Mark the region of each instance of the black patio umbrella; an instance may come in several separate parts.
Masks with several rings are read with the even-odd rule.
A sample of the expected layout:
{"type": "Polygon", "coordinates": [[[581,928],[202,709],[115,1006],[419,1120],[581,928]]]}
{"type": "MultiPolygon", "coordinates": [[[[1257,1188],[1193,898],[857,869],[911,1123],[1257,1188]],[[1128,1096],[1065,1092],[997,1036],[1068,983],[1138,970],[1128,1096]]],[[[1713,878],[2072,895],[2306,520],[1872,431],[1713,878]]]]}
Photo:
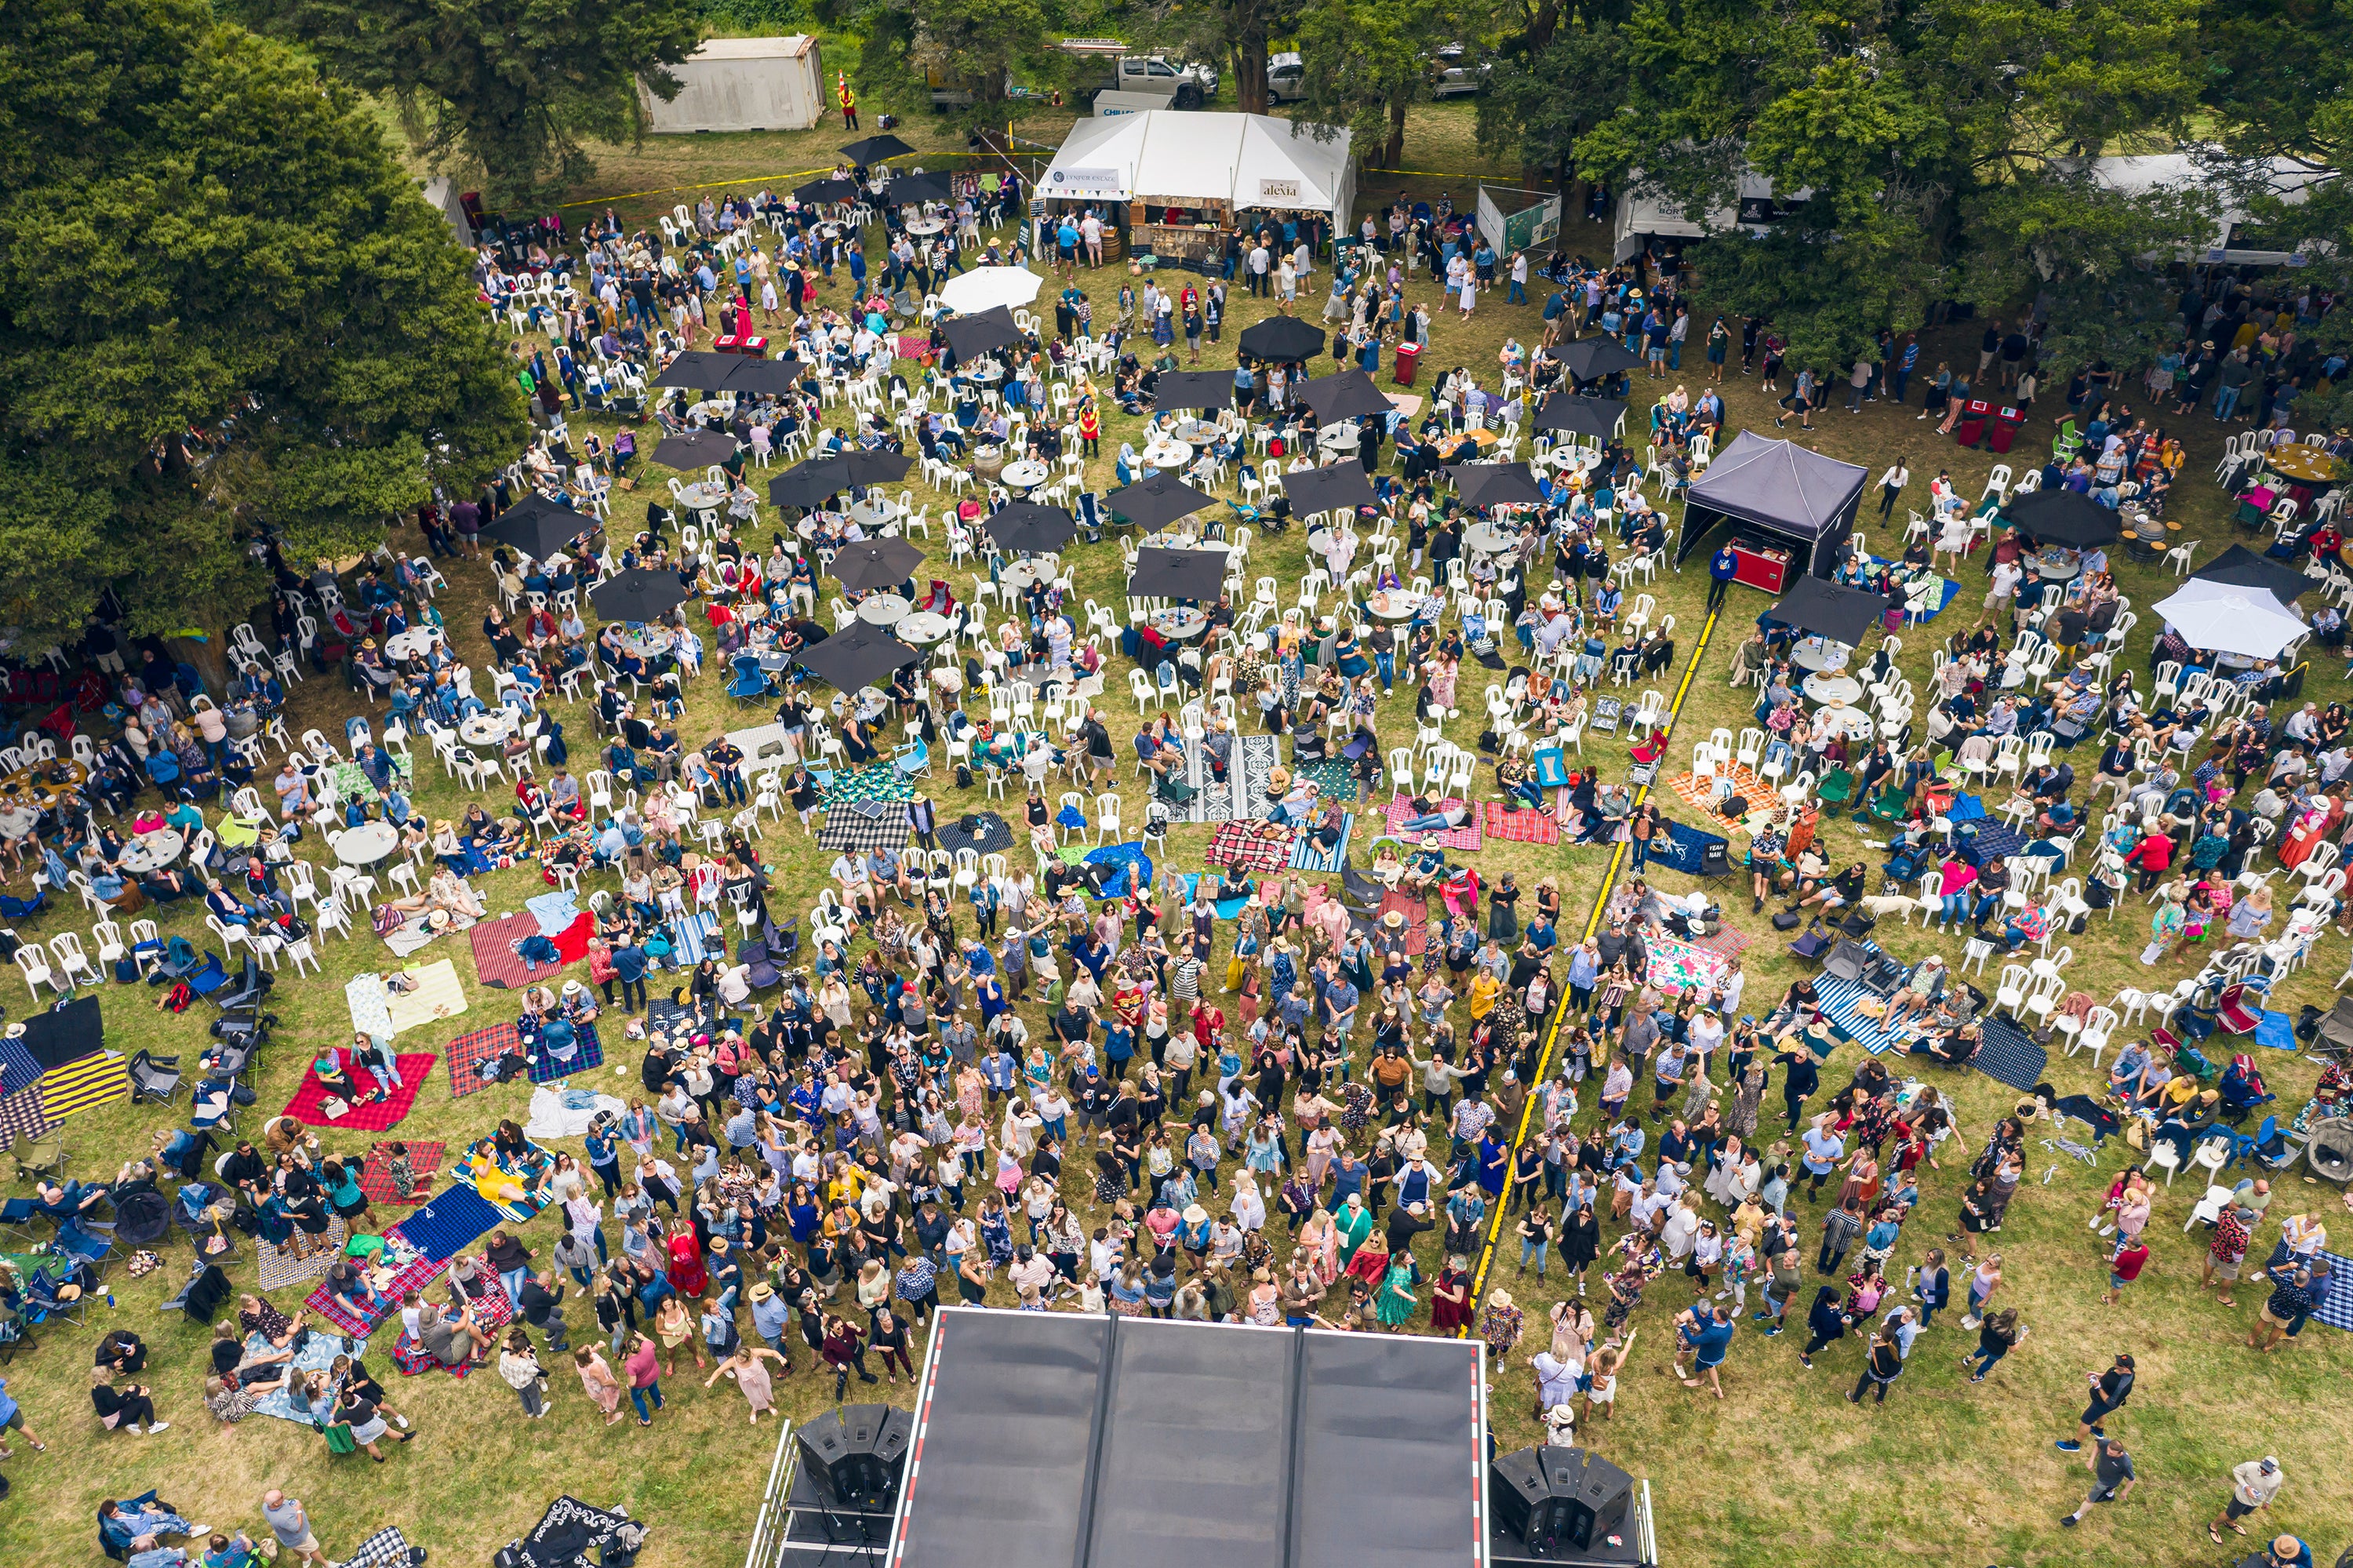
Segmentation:
{"type": "Polygon", "coordinates": [[[691,390],[714,391],[724,387],[727,376],[743,363],[743,356],[705,351],[687,351],[677,355],[650,383],[655,386],[681,387],[691,390]]]}
{"type": "Polygon", "coordinates": [[[1548,395],[1535,414],[1535,429],[1607,439],[1615,434],[1627,405],[1620,400],[1557,392],[1548,395]]]}
{"type": "Polygon", "coordinates": [[[886,681],[893,672],[921,657],[920,651],[902,642],[884,630],[860,620],[815,644],[804,646],[794,657],[802,669],[849,694],[886,681]]]}
{"type": "Polygon", "coordinates": [[[655,464],[679,470],[696,470],[724,461],[734,455],[738,446],[733,436],[706,431],[690,431],[664,437],[652,452],[650,460],[655,464]]]}
{"type": "Polygon", "coordinates": [[[494,542],[510,546],[534,559],[545,559],[577,538],[600,525],[595,516],[567,509],[534,493],[510,507],[480,532],[494,542]]]}
{"type": "Polygon", "coordinates": [[[1303,361],[1322,353],[1327,341],[1321,327],[1295,317],[1277,315],[1263,319],[1243,331],[1239,340],[1240,352],[1260,359],[1276,362],[1303,361]]]}
{"type": "Polygon", "coordinates": [[[953,316],[944,320],[941,327],[949,347],[959,362],[985,355],[1021,344],[1023,335],[1006,307],[999,306],[969,314],[953,316]]]}
{"type": "Polygon", "coordinates": [[[1890,601],[1883,596],[1831,583],[1822,578],[1806,575],[1767,614],[1767,618],[1788,625],[1799,632],[1813,634],[1851,647],[1856,646],[1873,627],[1880,624],[1890,601]]]}
{"type": "Polygon", "coordinates": [[[1076,534],[1076,522],[1066,509],[1040,503],[1023,502],[1010,503],[987,518],[983,527],[988,537],[1001,548],[1019,553],[1057,552],[1076,534]]]}
{"type": "Polygon", "coordinates": [[[1128,585],[1128,594],[1136,597],[1155,597],[1196,600],[1213,600],[1220,597],[1229,570],[1229,557],[1223,550],[1201,549],[1145,548],[1140,551],[1128,585]]]}
{"type": "Polygon", "coordinates": [[[2243,546],[2234,545],[2212,563],[2193,572],[2191,579],[2263,589],[2284,605],[2293,606],[2301,596],[2319,585],[2295,568],[2246,549],[2243,546]]]}
{"type": "Polygon", "coordinates": [[[902,538],[885,536],[843,545],[833,554],[828,571],[848,591],[891,588],[905,581],[923,558],[923,552],[902,538]]]}
{"type": "Polygon", "coordinates": [[[1348,461],[1314,468],[1280,473],[1280,482],[1296,511],[1303,516],[1332,510],[1376,504],[1377,499],[1360,461],[1348,461]]]}
{"type": "Polygon", "coordinates": [[[1215,503],[1215,498],[1195,488],[1170,473],[1163,472],[1110,493],[1104,503],[1113,513],[1147,530],[1157,529],[1215,503]]]}
{"type": "Polygon", "coordinates": [[[1642,358],[1612,337],[1599,336],[1590,339],[1580,339],[1564,347],[1558,347],[1546,351],[1564,365],[1570,376],[1578,382],[1586,382],[1639,365],[1642,358]]]}
{"type": "Polygon", "coordinates": [[[2121,527],[2117,514],[2080,493],[2064,490],[2039,490],[2012,498],[2002,511],[2005,521],[2036,541],[2082,547],[2112,542],[2120,536],[2121,527]]]}
{"type": "Polygon", "coordinates": [[[797,386],[803,370],[802,363],[793,358],[770,359],[746,355],[729,355],[738,363],[728,374],[720,389],[745,396],[786,396],[797,386]]]}
{"type": "Polygon", "coordinates": [[[1230,405],[1234,388],[1232,372],[1194,371],[1166,371],[1157,376],[1153,395],[1157,407],[1164,409],[1223,409],[1230,405]]]}
{"type": "Polygon", "coordinates": [[[589,597],[601,620],[640,623],[653,620],[683,602],[688,596],[676,573],[632,567],[591,588],[589,597]]]}
{"type": "Polygon", "coordinates": [[[815,507],[832,495],[861,482],[854,477],[845,458],[808,459],[770,480],[769,500],[777,506],[815,507]]]}
{"type": "Polygon", "coordinates": [[[1514,504],[1543,504],[1545,498],[1526,463],[1465,463],[1451,469],[1459,495],[1466,505],[1483,507],[1514,504]]]}
{"type": "Polygon", "coordinates": [[[850,159],[855,165],[867,165],[912,153],[915,150],[894,135],[885,133],[862,139],[839,148],[839,153],[850,159]]]}
{"type": "Polygon", "coordinates": [[[1385,415],[1391,410],[1391,405],[1369,375],[1356,368],[1306,381],[1299,394],[1323,421],[1385,415]]]}
{"type": "Polygon", "coordinates": [[[880,199],[888,205],[902,206],[928,202],[944,202],[951,199],[952,194],[941,176],[927,174],[902,175],[890,181],[884,188],[880,199]]]}
{"type": "Polygon", "coordinates": [[[854,482],[863,485],[894,482],[903,478],[911,466],[911,460],[903,454],[885,450],[854,450],[844,453],[837,460],[846,464],[854,482]]]}
{"type": "Polygon", "coordinates": [[[794,199],[803,204],[820,204],[856,199],[862,188],[857,181],[829,176],[809,182],[793,191],[794,199]]]}

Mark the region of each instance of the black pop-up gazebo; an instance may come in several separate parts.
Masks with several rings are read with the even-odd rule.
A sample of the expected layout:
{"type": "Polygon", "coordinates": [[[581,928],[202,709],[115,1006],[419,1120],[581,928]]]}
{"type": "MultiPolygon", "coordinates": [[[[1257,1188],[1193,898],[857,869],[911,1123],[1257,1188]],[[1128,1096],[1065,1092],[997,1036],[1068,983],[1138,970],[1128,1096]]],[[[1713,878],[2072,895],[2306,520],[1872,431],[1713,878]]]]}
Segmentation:
{"type": "Polygon", "coordinates": [[[1790,441],[1771,440],[1743,430],[1691,486],[1675,561],[1678,566],[1718,529],[1764,535],[1790,547],[1802,573],[1827,578],[1836,567],[1842,545],[1852,532],[1866,482],[1867,470],[1813,452],[1790,441]]]}

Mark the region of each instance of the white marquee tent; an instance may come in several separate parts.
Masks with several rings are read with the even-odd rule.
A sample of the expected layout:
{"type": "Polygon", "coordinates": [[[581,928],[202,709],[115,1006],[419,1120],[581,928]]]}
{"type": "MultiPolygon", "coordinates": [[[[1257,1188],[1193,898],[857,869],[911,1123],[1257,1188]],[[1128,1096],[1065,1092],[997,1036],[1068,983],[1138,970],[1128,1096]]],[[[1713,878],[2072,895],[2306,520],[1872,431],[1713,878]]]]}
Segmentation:
{"type": "Polygon", "coordinates": [[[1134,201],[1179,206],[1203,202],[1226,203],[1232,211],[1269,208],[1330,213],[1335,232],[1350,230],[1356,183],[1349,132],[1340,129],[1327,141],[1318,140],[1307,127],[1269,116],[1170,110],[1078,121],[1039,183],[1036,195],[1049,198],[1134,201]]]}

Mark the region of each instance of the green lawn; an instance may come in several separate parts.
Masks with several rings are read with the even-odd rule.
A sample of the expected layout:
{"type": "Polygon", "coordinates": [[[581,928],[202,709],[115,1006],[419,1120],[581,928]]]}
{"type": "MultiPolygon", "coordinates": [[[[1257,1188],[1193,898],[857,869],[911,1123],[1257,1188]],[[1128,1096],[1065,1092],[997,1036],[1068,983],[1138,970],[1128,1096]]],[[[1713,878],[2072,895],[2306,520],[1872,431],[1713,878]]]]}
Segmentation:
{"type": "MultiPolygon", "coordinates": [[[[2291,1478],[2275,1518],[2333,1554],[2353,1507],[2346,1473],[2348,1344],[2318,1324],[2292,1350],[2260,1359],[2242,1348],[2259,1296],[2225,1312],[2196,1287],[2200,1244],[2179,1231],[2196,1186],[2166,1190],[2152,1231],[2158,1255],[2123,1307],[2101,1305],[2103,1245],[2084,1224],[2126,1154],[2119,1147],[2095,1173],[2040,1152],[2002,1237],[2011,1301],[2033,1334],[1985,1385],[1965,1386],[1953,1359],[1972,1339],[1946,1321],[1922,1341],[1885,1410],[1845,1404],[1861,1352],[1846,1341],[1803,1373],[1793,1339],[1736,1340],[1722,1406],[1663,1376],[1676,1280],[1653,1287],[1615,1423],[1597,1434],[1600,1449],[1652,1484],[1666,1561],[1778,1564],[1862,1563],[1896,1555],[1943,1562],[2222,1563],[2198,1529],[2220,1506],[2232,1463],[2276,1452],[2291,1478]],[[2140,1359],[2141,1385],[2116,1427],[2137,1453],[2141,1489],[2063,1542],[2055,1521],[2083,1493],[2082,1471],[2048,1446],[2072,1427],[2083,1381],[2122,1349],[2140,1359]]],[[[153,1438],[99,1435],[84,1393],[90,1330],[52,1332],[4,1374],[51,1452],[13,1460],[14,1506],[0,1512],[0,1554],[16,1563],[86,1561],[95,1503],[157,1486],[195,1519],[257,1525],[259,1492],[281,1485],[306,1498],[332,1554],[391,1521],[449,1563],[481,1561],[565,1490],[654,1520],[649,1564],[723,1563],[742,1549],[775,1434],[746,1429],[737,1396],[670,1382],[670,1405],[653,1430],[603,1426],[560,1369],[549,1424],[524,1427],[494,1378],[396,1380],[380,1340],[373,1361],[424,1436],[380,1471],[362,1459],[331,1460],[312,1435],[268,1419],[215,1430],[197,1400],[204,1330],[153,1310],[165,1287],[117,1273],[111,1322],[132,1326],[156,1346],[151,1383],[173,1430],[153,1438]]],[[[721,179],[776,183],[823,160],[829,134],[662,141],[607,160],[600,196],[721,179]]],[[[329,945],[323,976],[282,979],[273,1004],[283,1020],[244,1127],[284,1105],[314,1046],[348,1033],[343,981],[388,957],[365,935],[329,945]]],[[[1825,452],[1877,468],[1907,452],[1919,486],[1947,460],[1962,490],[1977,494],[1989,460],[1936,444],[1908,409],[1824,414],[1814,440],[1825,452]]],[[[1764,599],[1739,590],[1689,683],[1674,747],[1748,720],[1725,678],[1731,650],[1764,599]]],[[[174,1120],[161,1107],[116,1106],[69,1124],[74,1175],[103,1179],[174,1120]]],[[[2145,908],[2137,899],[2075,940],[2074,984],[2101,996],[2141,980],[2145,908]]],[[[1476,856],[1486,875],[1561,876],[1577,927],[1609,885],[1601,853],[1493,844],[1476,856]]],[[[400,1134],[460,1142],[523,1110],[525,1090],[502,1087],[453,1105],[440,1068],[400,1134]]],[[[203,1039],[204,1011],[171,1017],[140,989],[106,997],[111,1045],[192,1052],[203,1039]]],[[[1534,341],[1537,311],[1486,302],[1469,328],[1440,315],[1431,363],[1489,366],[1506,332],[1534,341]]],[[[2178,512],[2209,559],[2224,543],[2221,496],[2206,479],[2218,432],[2200,418],[2178,512]]],[[[766,835],[780,910],[807,910],[825,861],[790,821],[766,835]]],[[[459,564],[440,602],[460,652],[479,665],[486,571],[459,564]]],[[[1793,975],[1771,930],[1740,901],[1731,914],[1759,939],[1748,955],[1750,1009],[1762,1013],[1793,975]]],[[[1506,1449],[1531,1440],[1528,1345],[1494,1369],[1499,1439],[1506,1449]]],[[[1952,1227],[1957,1185],[1950,1167],[1926,1181],[1926,1200],[1897,1260],[1907,1263],[1952,1227]]],[[[1679,620],[1679,680],[1703,623],[1703,572],[1647,586],[1679,620]]],[[[352,704],[334,681],[314,679],[294,691],[290,726],[337,732],[352,704]]],[[[2142,665],[2170,578],[2125,564],[2119,574],[2144,615],[2124,664],[2142,665]]],[[[1424,111],[1408,162],[1438,168],[1445,125],[1467,157],[1467,105],[1424,111]]],[[[506,998],[476,986],[468,949],[447,941],[420,958],[455,957],[472,1006],[451,1033],[508,1016],[506,998]]],[[[1077,546],[1078,592],[1113,604],[1122,588],[1117,551],[1077,546]]],[[[709,673],[691,695],[690,741],[743,722],[709,673]]],[[[2330,1000],[2342,945],[2331,939],[2313,968],[2282,986],[2280,1006],[2330,1000]]],[[[2015,1097],[1975,1076],[1959,1092],[1971,1145],[2015,1097]]],[[[1293,581],[1307,565],[1298,531],[1258,545],[1251,573],[1293,581]]],[[[2274,1052],[2263,1063],[2291,1113],[2316,1076],[2309,1064],[2274,1052]]],[[[779,1395],[796,1416],[824,1407],[831,1391],[803,1359],[779,1395]]],[[[1771,405],[1736,375],[1725,388],[1734,427],[1769,427],[1771,405]]],[[[453,816],[464,798],[427,759],[420,810],[453,816]]],[[[484,879],[494,914],[542,890],[531,873],[484,879]]],[[[1538,1321],[1556,1287],[1515,1277],[1504,1257],[1493,1272],[1538,1321]]],[[[2337,1206],[2337,1193],[2289,1178],[2274,1212],[2337,1206]]],[[[1176,869],[1198,869],[1208,829],[1180,826],[1170,838],[1176,869]]],[[[1889,925],[1881,936],[1900,955],[1958,944],[1889,925]]],[[[1388,745],[1411,736],[1409,697],[1402,692],[1380,714],[1388,745]]],[[[584,706],[563,714],[581,767],[596,740],[584,706]]],[[[1905,667],[1925,691],[1931,635],[1906,636],[1905,667]]],[[[1963,357],[1975,341],[1962,327],[1938,336],[1923,358],[1963,357]]],[[[23,926],[27,938],[89,927],[72,909],[23,926]]],[[[626,1095],[637,1065],[617,1048],[601,1083],[626,1095]]],[[[2090,1067],[2059,1058],[2049,1074],[2063,1089],[2089,1086],[2090,1067]]],[[[1840,862],[1869,853],[1843,821],[1828,828],[1840,862]]],[[[1469,682],[1457,741],[1475,736],[1479,685],[1469,682]]],[[[1120,682],[1104,705],[1123,745],[1128,717],[1120,682]]],[[[1974,620],[1974,575],[1964,598],[1934,631],[1974,620]]],[[[1601,255],[1607,236],[1574,226],[1570,249],[1601,255]]],[[[369,1135],[324,1132],[328,1151],[359,1151],[369,1135]]],[[[944,814],[966,805],[946,779],[933,781],[944,814]]],[[[1833,1088],[1858,1056],[1844,1046],[1826,1074],[1833,1088]]],[[[1110,272],[1084,276],[1099,303],[1117,288],[1110,272]]],[[[2309,696],[2341,695],[2334,670],[2320,672],[2309,696]]],[[[1104,447],[1114,453],[1134,422],[1112,418],[1104,447]]],[[[633,524],[644,490],[620,500],[617,522],[633,524]]],[[[554,1231],[542,1220],[525,1236],[543,1255],[554,1231]]],[[[440,1047],[422,1030],[401,1039],[404,1050],[440,1047]]],[[[1696,390],[1705,370],[1694,358],[1678,378],[1696,390]]],[[[1257,313],[1237,294],[1230,332],[1257,313]]],[[[1820,1209],[1799,1203],[1809,1246],[1820,1209]]],[[[1126,817],[1141,820],[1142,799],[1128,780],[1126,817]]],[[[1609,741],[1596,736],[1586,756],[1611,762],[1609,741]]],[[[167,928],[202,935],[185,915],[167,928]]]]}

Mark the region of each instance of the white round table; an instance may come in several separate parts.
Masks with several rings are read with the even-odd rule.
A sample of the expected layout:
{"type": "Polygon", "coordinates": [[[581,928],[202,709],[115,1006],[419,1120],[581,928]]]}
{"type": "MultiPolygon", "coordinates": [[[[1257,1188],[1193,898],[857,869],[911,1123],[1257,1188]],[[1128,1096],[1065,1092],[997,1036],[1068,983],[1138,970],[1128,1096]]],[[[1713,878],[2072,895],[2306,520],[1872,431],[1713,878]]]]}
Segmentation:
{"type": "Polygon", "coordinates": [[[1366,601],[1366,608],[1370,614],[1383,620],[1401,621],[1414,618],[1426,598],[1407,590],[1397,590],[1392,592],[1376,593],[1366,601]]]}
{"type": "Polygon", "coordinates": [[[1852,738],[1867,737],[1873,732],[1874,723],[1870,714],[1863,709],[1839,705],[1829,705],[1820,709],[1818,716],[1829,724],[1833,732],[1852,738]]]}
{"type": "Polygon", "coordinates": [[[1503,554],[1513,546],[1517,533],[1491,521],[1475,524],[1465,531],[1462,543],[1466,549],[1478,556],[1493,556],[1503,554]]]}
{"type": "Polygon", "coordinates": [[[909,601],[901,595],[882,593],[873,595],[860,601],[857,608],[858,619],[877,627],[893,627],[909,616],[911,609],[909,601]]]}
{"type": "Polygon", "coordinates": [[[924,217],[907,222],[903,227],[908,233],[918,236],[930,236],[943,232],[946,226],[943,219],[924,217]]]}
{"type": "Polygon", "coordinates": [[[1051,476],[1050,470],[1043,463],[1029,461],[1023,461],[1009,464],[1001,471],[1000,480],[1009,489],[1025,493],[1048,482],[1051,476]]]}
{"type": "Polygon", "coordinates": [[[334,848],[337,858],[345,864],[358,866],[371,865],[379,863],[396,852],[399,844],[399,834],[390,824],[377,821],[347,830],[335,838],[334,848]]]}
{"type": "Polygon", "coordinates": [[[1817,672],[1807,676],[1800,684],[1806,697],[1821,704],[1852,704],[1861,700],[1865,692],[1862,684],[1852,676],[1835,673],[1817,672]]]}
{"type": "Polygon", "coordinates": [[[1165,638],[1172,641],[1187,641],[1201,635],[1208,629],[1208,618],[1204,611],[1186,609],[1170,609],[1154,616],[1145,623],[1165,638]]]}
{"type": "Polygon", "coordinates": [[[1316,443],[1320,450],[1336,453],[1355,452],[1360,446],[1360,434],[1353,424],[1325,426],[1317,433],[1316,443]]]}
{"type": "Polygon", "coordinates": [[[675,496],[682,507],[698,512],[715,511],[725,500],[726,493],[722,487],[706,482],[681,486],[675,496]]]}
{"type": "Polygon", "coordinates": [[[1169,433],[1174,440],[1198,447],[1214,443],[1219,435],[1219,428],[1212,422],[1198,419],[1192,419],[1176,423],[1169,433]]]}
{"type": "Polygon", "coordinates": [[[513,722],[512,710],[501,707],[469,716],[459,724],[459,736],[470,745],[484,746],[494,745],[503,741],[512,730],[513,722]]]}
{"type": "Polygon", "coordinates": [[[896,503],[878,496],[860,502],[849,508],[848,515],[869,534],[875,533],[899,518],[901,512],[896,503]]]}
{"type": "Polygon", "coordinates": [[[920,646],[934,643],[950,634],[950,623],[947,618],[935,612],[921,611],[906,614],[896,621],[892,632],[902,641],[920,646]]]}
{"type": "Polygon", "coordinates": [[[427,654],[434,645],[436,636],[429,628],[411,628],[386,640],[383,650],[388,658],[398,661],[427,654]]]}
{"type": "Polygon", "coordinates": [[[1811,671],[1836,671],[1844,668],[1852,650],[1843,644],[1831,642],[1820,637],[1808,637],[1797,641],[1791,651],[1791,661],[1800,667],[1811,671]]]}
{"type": "Polygon", "coordinates": [[[143,874],[171,865],[178,860],[185,847],[184,835],[174,830],[160,829],[152,832],[136,835],[124,848],[119,861],[121,869],[137,874],[143,874]]]}
{"type": "Polygon", "coordinates": [[[1164,440],[1148,444],[1143,454],[1143,460],[1147,465],[1160,469],[1176,469],[1190,461],[1194,454],[1193,447],[1187,443],[1171,440],[1164,440]]]}
{"type": "Polygon", "coordinates": [[[985,361],[961,372],[967,379],[983,386],[993,386],[1003,380],[1003,369],[992,361],[985,361]]]}
{"type": "Polygon", "coordinates": [[[999,569],[998,577],[1000,588],[1012,589],[1017,592],[1025,590],[1039,581],[1043,574],[1042,568],[1034,561],[1024,559],[1009,563],[999,569]]]}

